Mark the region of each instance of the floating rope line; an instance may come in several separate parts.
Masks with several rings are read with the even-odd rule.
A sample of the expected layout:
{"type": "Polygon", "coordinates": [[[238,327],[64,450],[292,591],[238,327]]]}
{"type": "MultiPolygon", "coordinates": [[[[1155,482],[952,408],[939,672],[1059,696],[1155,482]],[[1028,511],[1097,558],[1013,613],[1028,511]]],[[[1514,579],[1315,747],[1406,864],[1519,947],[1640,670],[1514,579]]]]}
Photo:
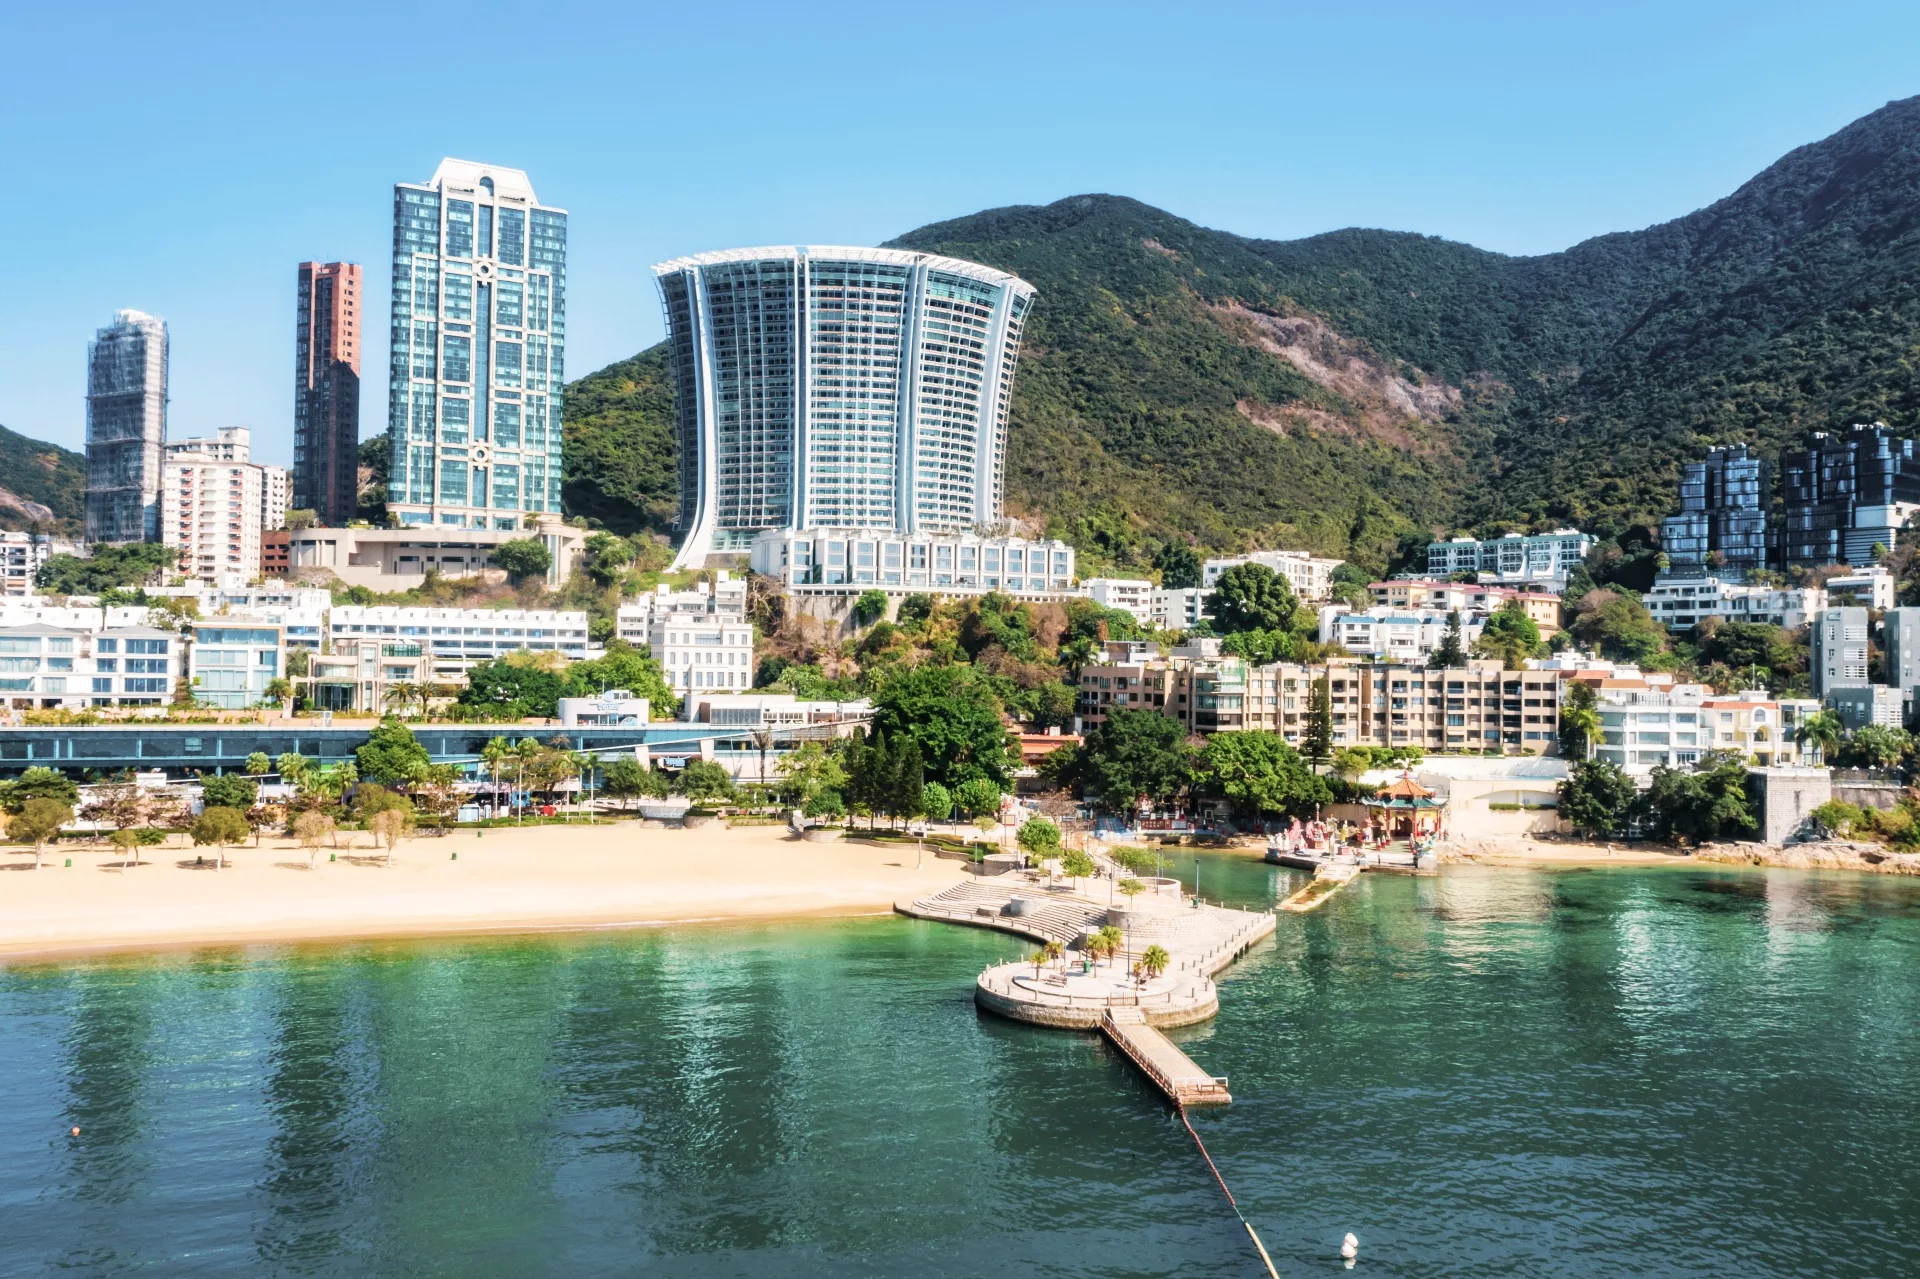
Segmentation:
{"type": "Polygon", "coordinates": [[[1237,1203],[1200,1137],[1188,1120],[1185,1106],[1179,1103],[1177,1110],[1182,1121],[1213,1174],[1227,1200],[1255,1246],[1272,1279],[1280,1279],[1271,1259],[1253,1227],[1239,1210],[1237,1203]]]}

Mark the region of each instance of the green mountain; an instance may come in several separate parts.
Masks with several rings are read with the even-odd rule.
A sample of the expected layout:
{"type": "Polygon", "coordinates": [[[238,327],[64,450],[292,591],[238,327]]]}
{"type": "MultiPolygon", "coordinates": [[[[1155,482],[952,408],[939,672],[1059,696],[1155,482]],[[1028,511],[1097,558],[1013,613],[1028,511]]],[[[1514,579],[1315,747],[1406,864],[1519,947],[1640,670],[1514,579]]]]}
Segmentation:
{"type": "MultiPolygon", "coordinates": [[[[1013,513],[1043,518],[1102,560],[1141,564],[1168,538],[1214,548],[1280,543],[1351,555],[1376,565],[1437,529],[1577,525],[1618,536],[1669,511],[1679,464],[1710,443],[1749,441],[1770,455],[1816,429],[1874,420],[1920,430],[1920,97],[1895,103],[1787,156],[1722,201],[1668,224],[1592,239],[1558,254],[1513,258],[1421,235],[1354,229],[1292,241],[1262,241],[1207,229],[1126,198],[1098,195],[989,211],[915,230],[892,243],[1001,266],[1033,282],[1041,296],[1023,342],[1010,441],[1009,500],[1013,513]]],[[[671,517],[670,384],[658,348],[577,382],[568,405],[568,501],[611,527],[662,527],[671,517]]]]}
{"type": "Polygon", "coordinates": [[[35,440],[0,426],[0,529],[54,532],[76,535],[84,528],[86,468],[84,456],[49,443],[35,440]]]}

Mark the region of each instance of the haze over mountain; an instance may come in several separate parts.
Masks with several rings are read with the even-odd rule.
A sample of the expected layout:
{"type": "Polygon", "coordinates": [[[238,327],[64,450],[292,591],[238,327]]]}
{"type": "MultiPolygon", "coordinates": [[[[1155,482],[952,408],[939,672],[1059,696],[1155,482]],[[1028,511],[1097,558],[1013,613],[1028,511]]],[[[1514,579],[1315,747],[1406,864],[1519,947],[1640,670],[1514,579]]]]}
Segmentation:
{"type": "MultiPolygon", "coordinates": [[[[1920,333],[1920,97],[1893,103],[1823,140],[1792,152],[1722,201],[1667,224],[1594,238],[1557,254],[1515,258],[1417,234],[1351,229],[1293,241],[1264,241],[1211,230],[1121,196],[1090,195],[984,212],[916,229],[891,242],[1011,269],[1037,285],[1041,302],[1026,332],[1014,401],[1009,492],[1015,513],[1047,519],[1107,560],[1142,563],[1156,541],[1175,536],[1212,549],[1282,542],[1383,563],[1406,535],[1572,523],[1614,536],[1668,511],[1679,463],[1709,443],[1751,440],[1771,455],[1812,429],[1882,419],[1901,429],[1916,426],[1914,364],[1920,333]]],[[[576,382],[568,406],[568,502],[615,528],[665,527],[672,505],[667,373],[656,348],[576,382]]]]}

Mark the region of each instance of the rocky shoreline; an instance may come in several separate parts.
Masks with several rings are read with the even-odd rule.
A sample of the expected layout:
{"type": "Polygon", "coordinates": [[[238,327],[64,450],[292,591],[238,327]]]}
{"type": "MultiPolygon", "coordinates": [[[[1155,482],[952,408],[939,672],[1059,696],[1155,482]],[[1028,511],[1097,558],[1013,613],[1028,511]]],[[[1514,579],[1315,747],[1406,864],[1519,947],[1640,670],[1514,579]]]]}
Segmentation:
{"type": "Polygon", "coordinates": [[[1834,840],[1781,845],[1743,842],[1705,845],[1694,854],[1695,860],[1706,863],[1800,869],[1835,869],[1899,875],[1920,875],[1920,852],[1897,852],[1876,843],[1834,840]]]}
{"type": "Polygon", "coordinates": [[[1591,843],[1568,839],[1538,839],[1518,837],[1484,837],[1448,840],[1439,848],[1439,860],[1444,864],[1527,866],[1682,865],[1712,865],[1855,871],[1880,874],[1920,875],[1920,852],[1898,852],[1880,844],[1861,841],[1829,840],[1780,845],[1752,842],[1709,843],[1693,850],[1652,843],[1591,843]]]}

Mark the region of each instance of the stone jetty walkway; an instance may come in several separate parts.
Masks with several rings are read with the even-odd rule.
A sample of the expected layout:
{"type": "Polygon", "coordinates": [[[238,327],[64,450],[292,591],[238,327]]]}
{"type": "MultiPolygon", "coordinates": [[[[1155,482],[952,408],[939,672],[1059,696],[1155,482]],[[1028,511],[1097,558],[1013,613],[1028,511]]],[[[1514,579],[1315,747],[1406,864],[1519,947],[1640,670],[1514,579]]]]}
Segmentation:
{"type": "Polygon", "coordinates": [[[1100,881],[1048,881],[1020,872],[992,878],[966,882],[929,897],[896,902],[896,911],[910,916],[987,928],[1063,947],[1063,958],[1038,966],[1021,960],[989,967],[976,980],[977,1005],[1006,1018],[1055,1028],[1103,1031],[1159,1088],[1178,1104],[1227,1101],[1226,1082],[1201,1070],[1157,1030],[1205,1021],[1219,1012],[1214,975],[1275,929],[1274,914],[1193,903],[1181,895],[1178,880],[1141,879],[1148,889],[1130,902],[1106,902],[1111,885],[1100,881]],[[1106,925],[1121,931],[1124,949],[1111,960],[1096,959],[1085,946],[1090,936],[1106,925]],[[1166,969],[1157,976],[1135,975],[1134,964],[1154,945],[1168,953],[1166,969]]]}

